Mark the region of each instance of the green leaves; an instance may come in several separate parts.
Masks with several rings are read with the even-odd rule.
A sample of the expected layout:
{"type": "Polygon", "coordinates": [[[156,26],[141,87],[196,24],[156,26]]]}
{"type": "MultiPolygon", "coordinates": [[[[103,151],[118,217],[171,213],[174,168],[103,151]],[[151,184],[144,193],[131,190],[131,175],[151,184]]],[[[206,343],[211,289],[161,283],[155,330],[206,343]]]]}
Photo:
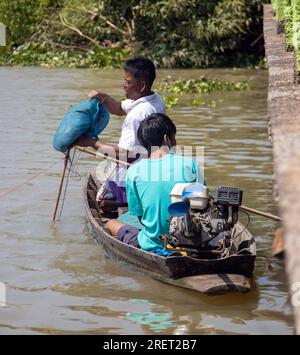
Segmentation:
{"type": "Polygon", "coordinates": [[[183,79],[174,80],[169,76],[161,82],[158,87],[158,91],[162,93],[166,104],[167,108],[171,108],[175,106],[180,103],[180,99],[183,95],[188,94],[193,94],[193,97],[197,96],[197,98],[192,98],[190,104],[194,106],[206,106],[213,107],[217,104],[214,101],[208,100],[202,95],[209,94],[216,91],[221,91],[244,90],[249,88],[249,83],[246,81],[237,82],[233,82],[215,79],[208,79],[207,77],[203,76],[198,79],[194,79],[182,80],[183,79]]]}
{"type": "Polygon", "coordinates": [[[35,46],[29,43],[19,47],[3,61],[1,63],[1,55],[0,58],[0,65],[17,65],[32,66],[37,65],[47,67],[58,67],[81,68],[96,68],[101,67],[116,68],[123,67],[124,61],[129,55],[127,51],[119,48],[106,49],[92,48],[89,52],[85,52],[78,50],[73,51],[63,50],[54,53],[45,42],[37,46],[35,46]]]}
{"type": "MultiPolygon", "coordinates": [[[[50,65],[62,64],[76,66],[76,59],[79,67],[86,65],[96,65],[89,53],[96,48],[105,50],[109,57],[114,53],[108,51],[116,48],[131,55],[140,54],[150,57],[158,67],[180,67],[239,66],[259,61],[260,57],[256,53],[263,54],[261,44],[250,45],[262,33],[262,0],[109,0],[0,0],[0,20],[8,26],[9,43],[14,43],[8,53],[21,46],[14,58],[15,63],[19,57],[21,63],[27,63],[31,54],[33,63],[39,63],[40,56],[47,58],[46,62],[50,65]],[[25,43],[30,43],[34,49],[29,50],[28,55],[20,54],[25,43]],[[47,56],[41,46],[42,42],[47,44],[47,56]],[[51,60],[51,54],[59,60],[51,60]]],[[[109,64],[119,66],[118,61],[110,60],[106,61],[102,53],[98,53],[99,57],[98,66],[109,64]]]]}
{"type": "Polygon", "coordinates": [[[160,89],[164,92],[177,94],[186,93],[196,93],[200,94],[205,93],[210,93],[214,91],[223,90],[243,90],[249,88],[249,83],[245,81],[239,82],[233,82],[215,79],[209,79],[203,76],[198,79],[181,80],[181,79],[173,81],[171,77],[167,77],[160,85],[160,89]]]}
{"type": "Polygon", "coordinates": [[[288,50],[295,49],[297,68],[298,73],[300,74],[300,0],[272,0],[273,9],[276,13],[276,18],[279,22],[284,24],[285,33],[286,39],[286,47],[288,50]]]}

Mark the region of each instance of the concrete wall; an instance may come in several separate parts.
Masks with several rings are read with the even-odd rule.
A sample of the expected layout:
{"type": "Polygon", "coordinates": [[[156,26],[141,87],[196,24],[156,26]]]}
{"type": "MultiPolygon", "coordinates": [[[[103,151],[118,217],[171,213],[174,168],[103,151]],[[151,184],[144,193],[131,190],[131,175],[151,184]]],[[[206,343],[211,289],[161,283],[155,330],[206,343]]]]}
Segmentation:
{"type": "Polygon", "coordinates": [[[273,144],[274,172],[274,181],[275,193],[279,208],[280,214],[283,220],[286,270],[290,288],[291,303],[294,309],[295,321],[295,332],[300,335],[300,86],[295,84],[295,58],[293,52],[286,52],[284,34],[277,34],[275,17],[274,16],[271,5],[265,5],[264,10],[264,33],[266,54],[269,70],[268,107],[270,129],[270,133],[273,144]]]}

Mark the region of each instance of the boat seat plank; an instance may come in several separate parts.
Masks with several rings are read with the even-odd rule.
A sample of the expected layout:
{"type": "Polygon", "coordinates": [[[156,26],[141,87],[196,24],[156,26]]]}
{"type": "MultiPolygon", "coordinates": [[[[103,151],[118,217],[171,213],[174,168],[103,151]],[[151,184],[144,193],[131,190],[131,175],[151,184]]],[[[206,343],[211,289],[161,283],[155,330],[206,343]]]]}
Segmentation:
{"type": "Polygon", "coordinates": [[[89,200],[94,200],[95,202],[96,198],[96,191],[92,190],[87,190],[87,195],[89,200]]]}
{"type": "Polygon", "coordinates": [[[104,226],[103,222],[101,218],[94,218],[94,219],[98,224],[100,227],[104,227],[104,226]]]}
{"type": "Polygon", "coordinates": [[[92,190],[97,191],[97,186],[91,174],[88,179],[88,187],[92,190]]]}
{"type": "Polygon", "coordinates": [[[99,212],[101,212],[101,209],[96,201],[95,203],[95,200],[90,200],[89,198],[88,202],[91,209],[94,209],[98,211],[99,212]]]}
{"type": "Polygon", "coordinates": [[[90,210],[93,217],[95,218],[99,218],[99,213],[96,209],[92,209],[92,207],[90,210]]]}

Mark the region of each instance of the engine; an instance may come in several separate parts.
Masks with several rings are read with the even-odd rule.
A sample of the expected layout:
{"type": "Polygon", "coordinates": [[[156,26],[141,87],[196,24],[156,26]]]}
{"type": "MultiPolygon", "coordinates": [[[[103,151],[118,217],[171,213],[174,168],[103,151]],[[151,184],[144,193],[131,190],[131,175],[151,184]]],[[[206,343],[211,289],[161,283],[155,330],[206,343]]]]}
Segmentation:
{"type": "Polygon", "coordinates": [[[214,197],[208,195],[208,191],[199,190],[200,184],[190,184],[182,188],[182,200],[178,202],[178,192],[174,198],[174,194],[171,193],[173,203],[169,206],[170,220],[170,231],[165,242],[176,248],[181,248],[189,253],[196,254],[202,254],[206,251],[219,250],[230,247],[230,241],[232,237],[233,229],[238,220],[239,207],[241,207],[243,191],[238,188],[221,186],[217,187],[214,197]],[[201,203],[198,201],[203,200],[201,203]]]}

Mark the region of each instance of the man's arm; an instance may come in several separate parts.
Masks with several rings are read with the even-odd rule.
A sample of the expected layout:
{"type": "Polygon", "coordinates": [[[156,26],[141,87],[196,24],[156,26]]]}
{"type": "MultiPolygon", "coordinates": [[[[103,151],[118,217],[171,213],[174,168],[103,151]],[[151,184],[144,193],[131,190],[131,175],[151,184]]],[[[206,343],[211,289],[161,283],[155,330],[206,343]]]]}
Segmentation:
{"type": "Polygon", "coordinates": [[[104,103],[110,113],[115,115],[122,116],[126,114],[123,110],[121,104],[121,102],[113,99],[112,97],[104,93],[101,93],[94,90],[93,90],[89,93],[88,97],[89,99],[94,98],[98,98],[103,105],[104,103]]]}

